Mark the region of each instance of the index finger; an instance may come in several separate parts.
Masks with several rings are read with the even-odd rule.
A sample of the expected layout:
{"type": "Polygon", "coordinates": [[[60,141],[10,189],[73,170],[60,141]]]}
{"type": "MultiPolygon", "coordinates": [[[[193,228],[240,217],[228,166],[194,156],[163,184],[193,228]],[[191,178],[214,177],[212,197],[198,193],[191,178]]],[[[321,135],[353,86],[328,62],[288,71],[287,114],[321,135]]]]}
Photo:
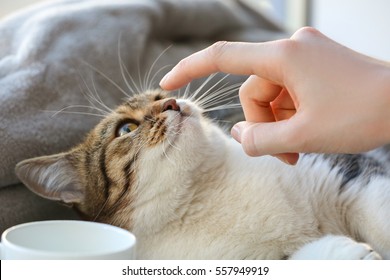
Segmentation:
{"type": "Polygon", "coordinates": [[[160,85],[164,90],[172,90],[177,89],[185,85],[194,79],[206,76],[218,72],[241,75],[256,75],[271,81],[277,84],[282,84],[282,56],[279,41],[274,41],[262,43],[226,42],[221,42],[216,43],[209,47],[187,57],[182,60],[161,80],[160,85]]]}

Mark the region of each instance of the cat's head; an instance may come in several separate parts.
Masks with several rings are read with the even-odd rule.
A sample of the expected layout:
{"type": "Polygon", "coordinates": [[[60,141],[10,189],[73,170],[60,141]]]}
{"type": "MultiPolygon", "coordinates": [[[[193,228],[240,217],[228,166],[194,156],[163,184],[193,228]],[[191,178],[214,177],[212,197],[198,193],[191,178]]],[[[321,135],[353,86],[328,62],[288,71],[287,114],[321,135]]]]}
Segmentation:
{"type": "Polygon", "coordinates": [[[216,161],[223,160],[223,133],[209,120],[203,116],[202,109],[189,100],[172,98],[160,89],[136,95],[120,106],[100,122],[87,136],[84,142],[67,152],[54,155],[30,159],[20,162],[16,168],[16,174],[27,187],[43,197],[72,205],[87,219],[109,223],[133,230],[148,231],[155,231],[175,217],[180,216],[195,190],[191,189],[204,171],[216,164],[216,161]]]}

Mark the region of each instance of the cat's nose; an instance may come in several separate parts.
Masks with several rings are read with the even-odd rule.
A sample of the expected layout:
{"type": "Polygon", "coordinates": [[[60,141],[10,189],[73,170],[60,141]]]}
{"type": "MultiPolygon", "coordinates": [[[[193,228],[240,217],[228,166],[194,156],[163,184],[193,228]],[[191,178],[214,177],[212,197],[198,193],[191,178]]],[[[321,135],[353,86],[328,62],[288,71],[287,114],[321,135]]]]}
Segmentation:
{"type": "Polygon", "coordinates": [[[164,112],[168,110],[179,111],[180,111],[180,108],[175,99],[171,98],[173,99],[169,99],[163,103],[162,110],[162,112],[164,112]]]}

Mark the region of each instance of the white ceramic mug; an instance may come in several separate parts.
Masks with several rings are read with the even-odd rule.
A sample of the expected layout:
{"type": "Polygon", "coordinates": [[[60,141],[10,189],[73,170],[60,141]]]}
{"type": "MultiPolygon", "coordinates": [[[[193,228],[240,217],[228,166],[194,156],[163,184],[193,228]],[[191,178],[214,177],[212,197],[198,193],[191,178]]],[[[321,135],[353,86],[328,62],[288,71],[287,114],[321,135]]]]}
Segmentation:
{"type": "Polygon", "coordinates": [[[34,222],[18,225],[10,228],[2,233],[0,247],[0,259],[22,259],[26,260],[37,259],[44,260],[55,259],[59,260],[68,259],[135,259],[135,251],[136,239],[134,235],[128,231],[114,226],[100,223],[81,221],[61,221],[46,221],[34,222]]]}

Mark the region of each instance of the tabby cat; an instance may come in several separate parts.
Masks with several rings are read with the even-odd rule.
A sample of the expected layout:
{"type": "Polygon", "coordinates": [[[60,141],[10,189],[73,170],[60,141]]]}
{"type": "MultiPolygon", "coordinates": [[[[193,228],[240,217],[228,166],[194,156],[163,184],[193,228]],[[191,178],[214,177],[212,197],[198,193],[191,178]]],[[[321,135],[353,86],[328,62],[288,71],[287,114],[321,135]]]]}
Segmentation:
{"type": "Polygon", "coordinates": [[[137,253],[139,259],[373,259],[390,258],[390,175],[387,168],[390,164],[384,149],[361,155],[302,155],[296,166],[289,166],[270,156],[251,158],[246,155],[239,144],[233,140],[213,121],[204,115],[204,109],[190,98],[176,98],[160,90],[154,90],[133,96],[106,117],[89,133],[84,142],[67,152],[26,160],[17,165],[16,173],[29,189],[44,197],[71,205],[86,219],[112,224],[132,231],[137,237],[137,253]]]}

